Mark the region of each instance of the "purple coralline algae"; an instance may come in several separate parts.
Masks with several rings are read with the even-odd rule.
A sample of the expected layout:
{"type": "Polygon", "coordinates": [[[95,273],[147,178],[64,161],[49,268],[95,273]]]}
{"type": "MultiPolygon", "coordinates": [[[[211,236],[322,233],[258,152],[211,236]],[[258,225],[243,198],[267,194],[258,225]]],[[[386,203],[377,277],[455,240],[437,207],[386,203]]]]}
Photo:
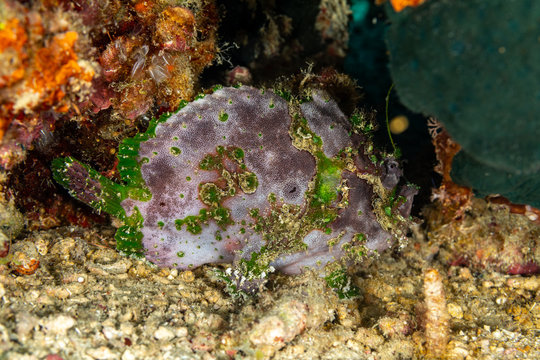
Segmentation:
{"type": "Polygon", "coordinates": [[[275,269],[290,274],[299,274],[305,267],[321,269],[332,264],[344,265],[376,254],[405,239],[415,187],[409,185],[398,186],[402,173],[395,156],[375,150],[370,134],[373,127],[367,113],[356,111],[348,119],[324,90],[310,88],[297,97],[284,90],[263,90],[247,86],[216,88],[212,94],[199,96],[195,101],[183,104],[177,112],[153,120],[146,132],[125,140],[120,147],[118,168],[124,184],[115,183],[91,168],[69,157],[56,159],[52,166],[55,179],[70,191],[71,195],[101,211],[105,211],[125,222],[116,235],[118,249],[126,253],[139,253],[158,266],[187,269],[210,263],[235,263],[226,273],[232,277],[262,278],[275,269]]]}

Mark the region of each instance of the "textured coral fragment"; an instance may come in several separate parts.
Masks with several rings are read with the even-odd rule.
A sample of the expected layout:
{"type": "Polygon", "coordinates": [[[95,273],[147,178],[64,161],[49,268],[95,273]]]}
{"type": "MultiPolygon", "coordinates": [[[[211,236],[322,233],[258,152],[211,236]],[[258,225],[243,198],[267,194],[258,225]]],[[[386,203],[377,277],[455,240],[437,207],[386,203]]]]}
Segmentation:
{"type": "Polygon", "coordinates": [[[450,176],[452,165],[452,161],[455,155],[460,151],[461,147],[451,139],[448,133],[434,119],[430,119],[430,130],[433,138],[432,140],[438,162],[434,169],[442,176],[441,184],[438,189],[433,189],[432,199],[441,201],[443,214],[449,219],[461,217],[464,213],[471,205],[471,201],[473,194],[472,190],[467,187],[458,185],[453,182],[450,176]]]}
{"type": "Polygon", "coordinates": [[[195,19],[193,13],[188,9],[180,7],[172,7],[163,11],[160,15],[157,23],[155,35],[158,40],[164,48],[169,49],[183,51],[190,47],[195,27],[195,19]]]}
{"type": "Polygon", "coordinates": [[[432,208],[424,209],[430,241],[440,244],[443,249],[439,256],[441,260],[455,266],[468,266],[482,271],[488,269],[511,274],[528,274],[537,273],[540,269],[540,247],[538,247],[540,226],[521,214],[515,214],[511,212],[512,207],[500,202],[487,202],[482,199],[473,198],[470,209],[459,219],[452,219],[445,216],[439,203],[432,208]]]}
{"type": "MultiPolygon", "coordinates": [[[[134,119],[154,109],[156,103],[164,110],[171,110],[177,107],[182,100],[191,100],[195,94],[198,77],[204,68],[213,61],[217,52],[215,33],[217,29],[218,16],[213,1],[204,1],[193,7],[169,6],[158,5],[151,1],[136,2],[133,8],[137,25],[136,36],[122,29],[117,29],[118,36],[113,37],[99,56],[103,77],[105,81],[101,81],[94,100],[95,110],[113,107],[113,116],[118,115],[129,120],[127,124],[132,125],[134,119]],[[104,85],[114,92],[110,97],[104,89],[104,85]]],[[[134,26],[131,18],[127,26],[134,26]]]]}
{"type": "Polygon", "coordinates": [[[424,284],[423,289],[425,300],[426,311],[425,316],[425,331],[427,354],[427,358],[441,358],[445,351],[448,342],[449,332],[449,316],[446,305],[446,300],[442,277],[436,269],[431,268],[426,271],[424,275],[424,284]]]}

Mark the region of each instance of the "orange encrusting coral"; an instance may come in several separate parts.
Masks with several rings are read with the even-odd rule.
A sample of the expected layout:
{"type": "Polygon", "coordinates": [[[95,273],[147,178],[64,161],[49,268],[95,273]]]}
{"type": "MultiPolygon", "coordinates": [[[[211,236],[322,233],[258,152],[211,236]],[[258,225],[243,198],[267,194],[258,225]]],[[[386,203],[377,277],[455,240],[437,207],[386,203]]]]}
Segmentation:
{"type": "Polygon", "coordinates": [[[144,0],[145,1],[140,1],[134,4],[134,10],[138,13],[146,13],[150,11],[155,4],[153,2],[144,0]]]}
{"type": "MultiPolygon", "coordinates": [[[[70,102],[63,101],[67,93],[73,98],[72,86],[79,90],[89,88],[95,71],[90,61],[81,61],[78,54],[79,39],[80,35],[75,31],[68,31],[60,32],[61,27],[50,29],[45,28],[44,18],[46,14],[29,10],[23,7],[16,7],[4,23],[0,33],[0,87],[3,91],[0,95],[0,141],[14,119],[18,119],[21,125],[25,125],[27,116],[22,114],[29,114],[31,109],[52,110],[59,112],[67,112],[71,107],[70,102]]],[[[62,13],[54,13],[60,17],[62,13]]]]}
{"type": "MultiPolygon", "coordinates": [[[[67,85],[72,78],[77,78],[86,82],[90,82],[94,75],[94,71],[82,69],[78,62],[78,58],[74,48],[79,35],[73,31],[68,32],[54,36],[49,46],[38,50],[35,57],[33,71],[30,77],[27,81],[29,87],[35,91],[42,94],[42,103],[46,105],[53,106],[62,100],[66,94],[62,89],[63,85],[67,85]]],[[[60,112],[65,112],[70,108],[64,104],[57,106],[56,110],[60,112]]]]}
{"type": "MultiPolygon", "coordinates": [[[[24,27],[16,17],[6,22],[4,28],[0,30],[0,89],[8,87],[24,78],[26,65],[28,56],[25,51],[24,47],[28,40],[24,27]]],[[[0,141],[1,141],[11,122],[11,117],[6,116],[2,116],[0,111],[0,141]]]]}
{"type": "MultiPolygon", "coordinates": [[[[36,13],[30,13],[21,18],[15,17],[7,21],[4,28],[0,32],[0,87],[3,91],[0,95],[0,141],[5,140],[4,136],[15,122],[26,130],[24,132],[29,136],[34,133],[30,129],[40,129],[32,124],[32,120],[36,120],[36,114],[31,114],[30,109],[51,110],[64,113],[72,108],[71,100],[66,101],[66,95],[75,96],[71,88],[84,89],[89,88],[95,73],[89,61],[81,62],[76,52],[79,35],[76,31],[69,31],[51,36],[47,46],[43,47],[44,37],[44,29],[41,15],[36,13]]],[[[0,162],[2,166],[9,166],[14,161],[3,158],[0,162]]],[[[8,140],[19,137],[14,129],[8,140]]],[[[22,139],[15,139],[24,146],[29,145],[22,139]]]]}
{"type": "Polygon", "coordinates": [[[390,0],[392,6],[396,12],[401,12],[404,8],[409,7],[415,7],[420,5],[426,1],[427,0],[390,0]]]}
{"type": "Polygon", "coordinates": [[[16,65],[12,67],[7,66],[0,70],[0,88],[6,87],[23,78],[25,66],[24,61],[27,57],[23,48],[28,39],[23,26],[20,23],[18,19],[15,18],[10,20],[6,23],[4,28],[0,30],[0,53],[8,54],[10,52],[14,52],[11,57],[11,59],[16,65]]]}

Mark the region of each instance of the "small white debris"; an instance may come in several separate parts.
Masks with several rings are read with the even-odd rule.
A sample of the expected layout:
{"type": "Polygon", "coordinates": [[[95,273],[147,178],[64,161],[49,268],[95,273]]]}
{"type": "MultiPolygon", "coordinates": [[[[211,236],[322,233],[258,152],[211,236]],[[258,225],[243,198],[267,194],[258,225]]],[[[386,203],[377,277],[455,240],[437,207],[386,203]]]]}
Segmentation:
{"type": "Polygon", "coordinates": [[[54,334],[64,335],[67,331],[74,326],[76,322],[74,318],[69,316],[63,315],[53,316],[48,318],[43,325],[48,331],[54,334]]]}
{"type": "Polygon", "coordinates": [[[188,331],[187,327],[179,327],[175,329],[175,331],[176,337],[180,338],[184,338],[188,336],[188,331]]]}
{"type": "Polygon", "coordinates": [[[116,338],[120,336],[121,336],[121,332],[120,332],[113,327],[109,326],[104,326],[102,330],[103,335],[109,340],[116,338]]]}
{"type": "Polygon", "coordinates": [[[86,354],[95,359],[104,360],[110,360],[117,359],[117,356],[112,350],[105,346],[103,346],[93,349],[89,349],[86,354]]]}
{"type": "Polygon", "coordinates": [[[137,358],[136,356],[131,349],[127,349],[122,355],[121,360],[136,360],[137,358]]]}
{"type": "Polygon", "coordinates": [[[158,340],[167,341],[172,340],[175,336],[175,334],[169,328],[162,326],[160,326],[154,333],[154,338],[158,340]]]}

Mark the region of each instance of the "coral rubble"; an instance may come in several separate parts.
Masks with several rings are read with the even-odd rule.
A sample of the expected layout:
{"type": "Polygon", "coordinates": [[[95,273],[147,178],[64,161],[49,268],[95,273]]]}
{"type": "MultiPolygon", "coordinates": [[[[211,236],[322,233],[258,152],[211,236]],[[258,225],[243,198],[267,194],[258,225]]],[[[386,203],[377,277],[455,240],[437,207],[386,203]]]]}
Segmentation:
{"type": "Polygon", "coordinates": [[[424,212],[427,224],[428,236],[432,242],[440,245],[442,249],[441,255],[447,263],[455,265],[470,266],[476,270],[491,269],[511,274],[531,274],[540,272],[540,248],[539,244],[540,226],[521,214],[513,214],[506,205],[494,204],[481,199],[472,199],[470,207],[459,219],[450,219],[446,217],[440,202],[425,209],[424,212]]]}

